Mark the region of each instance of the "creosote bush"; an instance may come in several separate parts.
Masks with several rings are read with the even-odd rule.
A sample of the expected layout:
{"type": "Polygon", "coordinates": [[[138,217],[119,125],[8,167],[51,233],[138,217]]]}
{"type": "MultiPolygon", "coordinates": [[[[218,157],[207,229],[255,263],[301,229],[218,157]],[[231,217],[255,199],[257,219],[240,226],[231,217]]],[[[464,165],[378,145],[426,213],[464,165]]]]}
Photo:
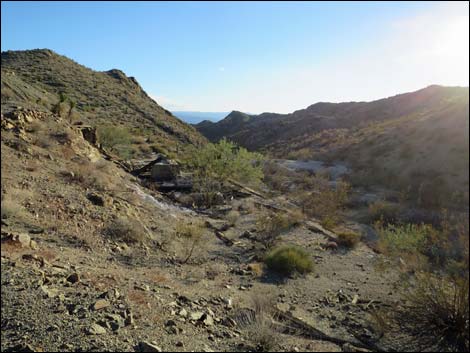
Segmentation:
{"type": "Polygon", "coordinates": [[[112,151],[118,154],[121,158],[126,159],[130,158],[133,154],[132,150],[130,146],[131,142],[131,135],[128,129],[122,127],[118,127],[110,125],[103,125],[98,127],[97,132],[99,142],[103,147],[112,151]]]}
{"type": "Polygon", "coordinates": [[[262,156],[258,153],[254,153],[250,152],[244,148],[238,146],[232,142],[223,139],[215,144],[210,143],[201,148],[193,148],[189,150],[187,154],[186,163],[198,177],[210,178],[218,181],[222,183],[230,179],[249,184],[258,184],[263,176],[261,165],[262,156]]]}
{"type": "Polygon", "coordinates": [[[292,245],[284,245],[274,249],[267,254],[265,258],[265,263],[268,269],[284,275],[290,275],[296,273],[304,274],[313,271],[313,263],[309,254],[304,250],[299,247],[292,245]]]}

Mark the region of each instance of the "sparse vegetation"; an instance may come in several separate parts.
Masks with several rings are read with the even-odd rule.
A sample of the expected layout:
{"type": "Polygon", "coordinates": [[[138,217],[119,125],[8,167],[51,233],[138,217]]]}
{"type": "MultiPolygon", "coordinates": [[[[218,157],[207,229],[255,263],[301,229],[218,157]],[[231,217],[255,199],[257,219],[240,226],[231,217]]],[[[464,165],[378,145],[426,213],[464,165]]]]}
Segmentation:
{"type": "Polygon", "coordinates": [[[227,214],[226,218],[229,223],[230,226],[234,226],[236,222],[240,217],[240,213],[238,211],[232,210],[227,214]]]}
{"type": "Polygon", "coordinates": [[[129,130],[124,127],[118,127],[110,125],[102,125],[97,129],[97,133],[99,142],[103,147],[108,149],[118,154],[121,158],[125,159],[129,159],[132,155],[132,151],[130,147],[131,140],[131,136],[129,130]]]}
{"type": "Polygon", "coordinates": [[[414,284],[404,294],[409,304],[397,313],[395,318],[400,324],[411,332],[415,341],[422,350],[458,351],[463,352],[469,351],[470,347],[469,342],[469,282],[468,269],[464,277],[442,276],[425,273],[419,273],[414,284]]]}
{"type": "Polygon", "coordinates": [[[361,239],[361,235],[355,232],[350,231],[348,232],[341,232],[336,235],[338,236],[336,241],[338,244],[340,246],[348,248],[353,248],[357,246],[361,239]]]}
{"type": "Polygon", "coordinates": [[[394,223],[398,222],[399,218],[399,214],[401,210],[399,204],[393,204],[389,202],[381,200],[379,200],[369,205],[368,213],[369,211],[369,222],[373,224],[378,221],[387,224],[394,223]]]}
{"type": "Polygon", "coordinates": [[[182,257],[182,263],[186,263],[195,255],[195,251],[201,250],[204,245],[203,239],[205,230],[201,223],[197,222],[191,223],[181,222],[176,225],[175,232],[176,237],[182,241],[183,252],[182,257]]]}
{"type": "Polygon", "coordinates": [[[320,219],[327,228],[332,228],[337,222],[340,216],[339,212],[341,211],[348,199],[348,194],[350,189],[350,185],[343,181],[337,181],[334,186],[331,187],[327,179],[319,176],[315,176],[308,179],[306,179],[305,190],[312,190],[309,192],[302,191],[297,195],[297,199],[301,205],[304,213],[310,216],[319,217],[320,219]]]}
{"type": "Polygon", "coordinates": [[[302,218],[302,214],[298,212],[284,213],[276,212],[278,213],[270,213],[260,214],[257,219],[256,224],[257,231],[259,235],[257,239],[264,245],[266,249],[273,247],[282,233],[287,231],[293,227],[298,225],[302,218]]]}
{"type": "Polygon", "coordinates": [[[119,217],[109,223],[104,232],[105,235],[114,240],[118,241],[122,241],[129,244],[136,243],[140,243],[144,241],[146,237],[144,228],[140,222],[134,219],[125,217],[119,217]]]}
{"type": "Polygon", "coordinates": [[[264,291],[256,291],[251,296],[251,308],[240,313],[238,320],[239,325],[243,328],[250,342],[255,346],[254,349],[259,352],[267,352],[277,348],[280,342],[280,338],[279,331],[273,322],[275,317],[273,310],[275,303],[275,299],[273,295],[264,291]]]}
{"type": "Polygon", "coordinates": [[[309,255],[305,250],[293,245],[283,245],[272,250],[266,255],[265,262],[267,268],[283,275],[291,275],[295,273],[304,274],[313,271],[313,263],[309,255]]]}

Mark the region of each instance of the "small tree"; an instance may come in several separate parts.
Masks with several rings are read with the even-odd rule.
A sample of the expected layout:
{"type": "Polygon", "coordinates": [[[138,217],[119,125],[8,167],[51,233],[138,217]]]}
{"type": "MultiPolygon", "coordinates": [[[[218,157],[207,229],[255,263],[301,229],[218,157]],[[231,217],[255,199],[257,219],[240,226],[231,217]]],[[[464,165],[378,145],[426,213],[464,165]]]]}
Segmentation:
{"type": "Polygon", "coordinates": [[[253,153],[225,139],[224,139],[215,144],[210,143],[201,148],[192,148],[187,155],[186,163],[198,177],[210,178],[222,183],[231,178],[240,182],[253,183],[259,183],[263,176],[260,164],[262,157],[259,153],[253,153]]]}

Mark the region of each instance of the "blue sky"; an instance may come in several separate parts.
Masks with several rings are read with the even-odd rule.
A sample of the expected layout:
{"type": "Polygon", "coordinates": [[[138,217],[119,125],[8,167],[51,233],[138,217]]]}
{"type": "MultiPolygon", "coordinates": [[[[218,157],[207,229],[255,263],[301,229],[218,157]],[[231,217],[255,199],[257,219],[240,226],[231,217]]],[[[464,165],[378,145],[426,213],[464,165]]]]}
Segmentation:
{"type": "Polygon", "coordinates": [[[1,51],[40,48],[49,48],[95,70],[121,69],[129,76],[135,76],[145,90],[161,104],[171,110],[227,111],[238,110],[255,113],[270,111],[287,113],[320,101],[371,100],[421,88],[429,84],[468,85],[469,70],[468,26],[468,3],[404,2],[199,2],[16,2],[2,1],[1,6],[1,51]]]}

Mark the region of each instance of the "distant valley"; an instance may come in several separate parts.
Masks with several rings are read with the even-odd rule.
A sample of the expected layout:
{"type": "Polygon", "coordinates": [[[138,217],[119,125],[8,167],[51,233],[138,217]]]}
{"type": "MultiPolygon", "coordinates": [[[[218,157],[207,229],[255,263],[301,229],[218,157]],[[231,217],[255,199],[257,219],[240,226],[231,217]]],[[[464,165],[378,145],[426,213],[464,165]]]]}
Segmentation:
{"type": "Polygon", "coordinates": [[[205,120],[216,122],[226,117],[230,112],[211,112],[189,111],[172,111],[173,115],[179,118],[185,122],[189,124],[196,124],[201,122],[205,120]]]}

